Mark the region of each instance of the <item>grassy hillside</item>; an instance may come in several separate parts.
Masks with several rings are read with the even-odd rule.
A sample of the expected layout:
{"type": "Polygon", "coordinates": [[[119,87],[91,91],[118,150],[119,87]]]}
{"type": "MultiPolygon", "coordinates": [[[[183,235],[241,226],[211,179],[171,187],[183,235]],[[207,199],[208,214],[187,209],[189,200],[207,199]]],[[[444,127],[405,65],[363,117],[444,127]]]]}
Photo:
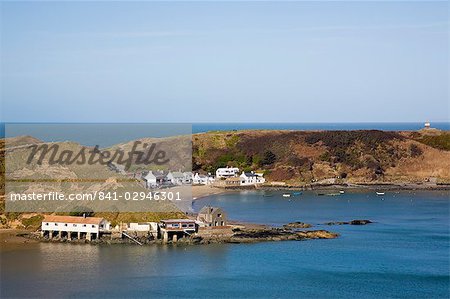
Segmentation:
{"type": "MultiPolygon", "coordinates": [[[[139,143],[136,147],[136,151],[141,151],[145,153],[149,153],[149,148],[151,144],[155,144],[155,147],[153,151],[153,155],[160,150],[165,152],[165,157],[169,158],[168,162],[161,165],[155,165],[155,163],[149,163],[149,165],[133,163],[129,169],[130,171],[153,170],[190,170],[191,168],[192,155],[191,146],[191,140],[189,135],[177,136],[162,138],[144,138],[137,140],[139,143]],[[144,149],[144,144],[148,145],[144,149]]],[[[129,153],[132,149],[135,141],[115,145],[106,150],[115,151],[118,150],[125,153],[129,153]]],[[[136,162],[137,157],[134,157],[134,162],[136,162]]],[[[119,162],[117,158],[114,162],[119,162]]]]}
{"type": "Polygon", "coordinates": [[[416,132],[412,134],[411,133],[411,138],[419,142],[429,146],[435,148],[447,151],[450,151],[450,132],[440,132],[432,131],[429,133],[426,131],[422,131],[420,132],[416,132]]]}
{"type": "Polygon", "coordinates": [[[295,184],[305,184],[326,179],[334,178],[344,182],[388,182],[395,181],[420,182],[430,177],[436,177],[442,182],[450,182],[450,153],[445,145],[449,134],[445,132],[430,136],[419,133],[413,136],[409,134],[403,133],[370,130],[366,131],[260,131],[214,132],[195,134],[193,138],[193,169],[202,172],[214,172],[217,167],[236,166],[244,170],[264,171],[269,179],[273,181],[283,181],[295,184]]]}

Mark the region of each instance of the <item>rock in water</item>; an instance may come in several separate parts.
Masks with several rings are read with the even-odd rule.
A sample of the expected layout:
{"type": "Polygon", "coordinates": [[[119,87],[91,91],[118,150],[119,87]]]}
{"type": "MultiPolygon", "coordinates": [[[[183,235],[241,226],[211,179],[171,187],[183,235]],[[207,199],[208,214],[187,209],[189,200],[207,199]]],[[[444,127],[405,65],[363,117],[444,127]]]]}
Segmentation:
{"type": "Polygon", "coordinates": [[[308,228],[312,227],[312,225],[307,223],[299,222],[291,222],[293,223],[289,223],[282,226],[287,229],[298,228],[308,228]]]}
{"type": "Polygon", "coordinates": [[[350,223],[350,225],[365,225],[370,223],[374,223],[372,221],[368,220],[352,220],[350,223]]]}
{"type": "Polygon", "coordinates": [[[349,222],[330,222],[324,224],[326,225],[365,225],[373,222],[369,220],[353,220],[349,222]]]}
{"type": "Polygon", "coordinates": [[[242,230],[236,233],[232,236],[228,242],[239,243],[251,242],[272,241],[297,240],[320,239],[330,239],[338,237],[339,235],[335,233],[324,230],[308,231],[288,231],[280,229],[270,228],[272,229],[260,229],[242,230]]]}
{"type": "Polygon", "coordinates": [[[301,232],[297,232],[297,234],[300,238],[299,237],[300,240],[305,239],[331,239],[335,238],[339,236],[337,233],[330,232],[325,230],[317,230],[315,231],[309,231],[301,232]]]}

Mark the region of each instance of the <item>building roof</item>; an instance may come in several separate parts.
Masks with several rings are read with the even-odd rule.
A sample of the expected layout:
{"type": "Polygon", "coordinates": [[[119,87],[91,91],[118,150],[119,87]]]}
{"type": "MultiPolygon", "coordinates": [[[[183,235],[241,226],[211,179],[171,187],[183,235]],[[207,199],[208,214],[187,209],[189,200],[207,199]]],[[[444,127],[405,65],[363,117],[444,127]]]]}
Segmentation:
{"type": "Polygon", "coordinates": [[[223,172],[221,171],[228,172],[239,172],[239,168],[233,167],[228,167],[224,168],[219,168],[215,171],[218,172],[223,172]]]}
{"type": "Polygon", "coordinates": [[[147,180],[152,179],[164,179],[166,176],[167,175],[162,172],[156,171],[157,172],[149,171],[147,175],[143,178],[147,180]]]}
{"type": "Polygon", "coordinates": [[[218,207],[204,206],[199,212],[199,214],[209,214],[214,212],[215,211],[220,209],[220,210],[222,209],[218,207]]]}
{"type": "Polygon", "coordinates": [[[144,175],[146,176],[143,178],[147,180],[156,178],[156,176],[151,172],[153,171],[149,171],[148,174],[144,175]]]}
{"type": "Polygon", "coordinates": [[[195,223],[195,220],[187,219],[167,219],[165,220],[161,220],[161,222],[168,223],[174,222],[175,223],[195,223]]]}
{"type": "Polygon", "coordinates": [[[67,216],[46,215],[44,218],[43,222],[49,222],[68,223],[89,224],[100,224],[101,221],[105,219],[97,217],[87,217],[67,216]]]}
{"type": "Polygon", "coordinates": [[[259,175],[255,173],[250,172],[246,172],[245,174],[244,172],[245,176],[250,177],[259,177],[259,175]]]}
{"type": "Polygon", "coordinates": [[[172,176],[175,178],[182,178],[184,177],[183,173],[179,172],[172,172],[172,176]]]}

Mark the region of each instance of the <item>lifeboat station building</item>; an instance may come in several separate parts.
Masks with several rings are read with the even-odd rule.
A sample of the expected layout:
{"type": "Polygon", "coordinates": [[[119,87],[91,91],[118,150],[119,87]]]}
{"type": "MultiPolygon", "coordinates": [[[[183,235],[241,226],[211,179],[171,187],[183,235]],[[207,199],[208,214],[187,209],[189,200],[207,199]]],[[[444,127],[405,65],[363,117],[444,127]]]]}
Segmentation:
{"type": "Polygon", "coordinates": [[[61,239],[64,238],[71,240],[72,238],[92,240],[93,239],[98,239],[103,233],[110,232],[110,223],[103,218],[93,217],[61,216],[48,215],[42,220],[41,231],[41,236],[51,239],[56,237],[61,239]]]}

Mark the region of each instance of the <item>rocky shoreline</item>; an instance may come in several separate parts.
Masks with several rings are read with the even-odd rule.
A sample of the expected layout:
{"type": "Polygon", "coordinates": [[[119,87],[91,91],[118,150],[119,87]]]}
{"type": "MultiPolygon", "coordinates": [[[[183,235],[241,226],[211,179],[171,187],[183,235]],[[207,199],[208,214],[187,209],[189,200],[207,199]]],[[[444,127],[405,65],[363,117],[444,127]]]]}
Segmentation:
{"type": "MultiPolygon", "coordinates": [[[[236,244],[243,243],[250,243],[276,241],[298,241],[318,239],[332,239],[337,238],[339,234],[325,230],[297,230],[291,229],[267,227],[269,228],[236,228],[232,230],[232,234],[228,235],[206,236],[198,235],[178,239],[177,242],[170,241],[166,244],[194,245],[209,244],[215,244],[232,243],[236,244]]],[[[133,241],[126,238],[119,238],[103,237],[99,239],[90,241],[84,240],[51,239],[42,238],[39,233],[24,233],[19,236],[26,238],[42,242],[68,243],[79,244],[87,243],[96,245],[107,244],[137,244],[133,241]]],[[[143,236],[135,239],[144,245],[150,245],[163,244],[162,239],[153,239],[143,236]]]]}
{"type": "MultiPolygon", "coordinates": [[[[313,225],[303,222],[297,221],[286,224],[281,227],[269,227],[264,225],[250,224],[234,223],[233,227],[228,227],[229,233],[212,234],[198,233],[190,237],[179,238],[176,242],[170,241],[164,244],[181,245],[223,244],[230,243],[234,244],[279,241],[299,241],[319,239],[333,239],[341,236],[337,233],[322,229],[312,230],[313,225]]],[[[21,243],[36,242],[82,244],[103,245],[124,244],[135,245],[140,242],[143,245],[163,245],[163,240],[147,236],[136,236],[134,240],[127,238],[123,238],[111,235],[107,235],[103,236],[99,239],[88,241],[84,239],[78,240],[68,240],[65,238],[60,239],[56,238],[53,239],[43,238],[39,232],[18,231],[14,234],[11,230],[8,234],[16,239],[26,240],[21,243]]],[[[358,219],[349,221],[338,221],[328,222],[321,224],[330,226],[335,225],[365,225],[374,223],[373,221],[365,219],[358,219]]]]}

